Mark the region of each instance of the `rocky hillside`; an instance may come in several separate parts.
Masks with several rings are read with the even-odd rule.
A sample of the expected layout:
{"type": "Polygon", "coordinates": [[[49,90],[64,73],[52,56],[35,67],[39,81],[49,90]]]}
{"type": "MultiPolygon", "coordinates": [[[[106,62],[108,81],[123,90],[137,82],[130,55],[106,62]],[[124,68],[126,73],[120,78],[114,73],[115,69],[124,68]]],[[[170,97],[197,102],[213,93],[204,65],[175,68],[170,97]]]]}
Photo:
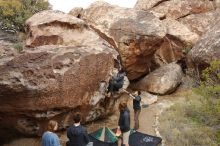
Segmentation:
{"type": "Polygon", "coordinates": [[[27,20],[25,25],[27,37],[26,44],[23,51],[17,52],[12,45],[7,45],[4,38],[0,46],[0,139],[5,139],[8,135],[5,133],[21,133],[27,135],[40,135],[45,128],[45,123],[50,119],[56,119],[59,123],[61,129],[68,127],[71,122],[71,117],[74,112],[79,111],[83,113],[83,122],[90,122],[113,112],[114,104],[115,99],[106,98],[98,92],[100,81],[108,81],[113,70],[118,66],[117,62],[121,62],[121,64],[126,71],[130,81],[133,81],[131,88],[162,95],[174,92],[182,80],[182,68],[187,63],[188,67],[199,72],[213,60],[220,60],[220,25],[219,1],[199,0],[138,0],[134,8],[124,8],[109,4],[103,1],[98,1],[92,4],[87,9],[79,8],[73,8],[68,14],[58,11],[49,10],[38,13],[27,20]]]}
{"type": "Polygon", "coordinates": [[[164,65],[184,58],[184,52],[186,48],[191,48],[194,46],[201,36],[219,16],[219,10],[216,9],[217,5],[212,1],[200,1],[202,0],[192,1],[187,0],[181,1],[171,0],[165,1],[161,0],[155,1],[139,0],[133,9],[127,8],[123,8],[105,3],[107,2],[100,1],[93,3],[88,9],[75,8],[70,11],[71,15],[78,17],[86,21],[103,38],[115,47],[119,53],[121,57],[122,64],[128,73],[128,76],[130,80],[138,79],[159,67],[164,65]]]}

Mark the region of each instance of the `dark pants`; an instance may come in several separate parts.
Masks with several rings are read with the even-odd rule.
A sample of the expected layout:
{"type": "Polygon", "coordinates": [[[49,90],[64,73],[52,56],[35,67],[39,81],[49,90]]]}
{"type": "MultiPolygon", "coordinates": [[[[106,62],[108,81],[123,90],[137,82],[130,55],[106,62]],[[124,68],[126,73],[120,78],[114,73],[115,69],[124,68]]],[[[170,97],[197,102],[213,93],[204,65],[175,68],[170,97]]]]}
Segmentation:
{"type": "Polygon", "coordinates": [[[137,130],[139,129],[139,117],[141,110],[140,109],[138,110],[134,110],[134,129],[137,130]]]}

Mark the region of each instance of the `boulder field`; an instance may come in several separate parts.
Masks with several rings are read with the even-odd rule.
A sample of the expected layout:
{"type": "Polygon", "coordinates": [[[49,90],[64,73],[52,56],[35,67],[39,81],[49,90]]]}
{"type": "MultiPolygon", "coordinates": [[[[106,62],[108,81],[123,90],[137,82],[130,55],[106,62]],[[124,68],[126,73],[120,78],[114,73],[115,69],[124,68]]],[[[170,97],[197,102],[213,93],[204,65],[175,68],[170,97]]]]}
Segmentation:
{"type": "Polygon", "coordinates": [[[96,120],[114,112],[115,105],[115,99],[106,97],[99,92],[100,82],[105,81],[108,83],[110,76],[118,66],[122,66],[127,73],[128,78],[131,82],[131,88],[161,95],[173,93],[180,83],[183,74],[181,67],[178,63],[187,64],[189,68],[198,72],[208,66],[212,60],[220,60],[220,42],[220,21],[219,0],[138,0],[134,8],[125,8],[109,4],[103,1],[99,1],[95,2],[85,9],[78,7],[74,8],[67,14],[59,11],[51,10],[43,11],[34,15],[26,21],[25,25],[27,37],[23,50],[16,51],[13,45],[9,44],[2,39],[3,35],[0,35],[0,141],[20,134],[29,135],[41,135],[45,128],[46,123],[51,119],[56,119],[59,123],[59,130],[64,129],[72,123],[72,115],[76,112],[80,111],[83,116],[83,122],[90,122],[96,120]]]}

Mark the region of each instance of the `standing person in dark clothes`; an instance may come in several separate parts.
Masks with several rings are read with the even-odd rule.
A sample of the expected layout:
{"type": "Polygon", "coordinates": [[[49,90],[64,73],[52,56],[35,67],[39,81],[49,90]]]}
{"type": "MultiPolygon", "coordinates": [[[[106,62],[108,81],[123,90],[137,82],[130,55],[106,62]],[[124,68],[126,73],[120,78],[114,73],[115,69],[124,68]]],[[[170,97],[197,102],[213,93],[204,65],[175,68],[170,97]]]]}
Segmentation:
{"type": "Polygon", "coordinates": [[[81,117],[82,116],[78,113],[73,116],[74,124],[70,127],[67,129],[67,136],[69,139],[68,143],[67,141],[67,146],[85,146],[89,143],[89,139],[86,128],[80,125],[81,117]]]}
{"type": "Polygon", "coordinates": [[[139,128],[139,117],[141,110],[141,104],[140,106],[141,99],[141,95],[140,97],[141,92],[139,91],[137,91],[133,94],[135,95],[130,94],[128,95],[133,97],[133,102],[134,116],[134,130],[138,130],[139,128]]]}
{"type": "MultiPolygon", "coordinates": [[[[130,128],[130,112],[128,108],[127,107],[127,103],[125,102],[121,102],[119,105],[120,115],[118,123],[118,129],[121,131],[122,135],[123,143],[125,146],[129,146],[129,142],[130,128]]],[[[122,141],[119,137],[118,142],[118,146],[121,146],[122,141]]]]}
{"type": "Polygon", "coordinates": [[[61,146],[60,143],[60,141],[58,137],[54,132],[55,131],[58,129],[58,123],[56,121],[50,120],[48,124],[47,131],[45,132],[44,133],[42,137],[42,146],[61,146]]]}

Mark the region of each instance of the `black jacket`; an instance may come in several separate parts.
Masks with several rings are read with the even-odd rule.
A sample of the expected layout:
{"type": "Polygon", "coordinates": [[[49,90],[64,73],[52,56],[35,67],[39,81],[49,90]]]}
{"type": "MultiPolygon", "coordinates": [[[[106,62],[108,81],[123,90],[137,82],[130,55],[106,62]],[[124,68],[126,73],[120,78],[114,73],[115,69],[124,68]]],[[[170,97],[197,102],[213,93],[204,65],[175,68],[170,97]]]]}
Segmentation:
{"type": "Polygon", "coordinates": [[[89,138],[87,133],[86,128],[85,128],[82,126],[81,125],[77,126],[74,125],[70,127],[67,130],[67,136],[69,139],[69,141],[67,145],[70,146],[86,146],[89,142],[89,138]]]}
{"type": "Polygon", "coordinates": [[[119,118],[118,125],[120,126],[120,130],[124,133],[124,132],[128,132],[130,129],[130,111],[126,108],[125,110],[120,112],[120,117],[119,118]]]}
{"type": "Polygon", "coordinates": [[[136,98],[134,99],[133,100],[133,109],[136,110],[140,110],[141,108],[140,101],[141,103],[141,98],[138,94],[138,96],[133,96],[136,98]]]}
{"type": "Polygon", "coordinates": [[[122,84],[123,86],[124,82],[124,78],[125,74],[123,73],[118,73],[116,77],[114,77],[114,80],[118,83],[122,84]]]}

